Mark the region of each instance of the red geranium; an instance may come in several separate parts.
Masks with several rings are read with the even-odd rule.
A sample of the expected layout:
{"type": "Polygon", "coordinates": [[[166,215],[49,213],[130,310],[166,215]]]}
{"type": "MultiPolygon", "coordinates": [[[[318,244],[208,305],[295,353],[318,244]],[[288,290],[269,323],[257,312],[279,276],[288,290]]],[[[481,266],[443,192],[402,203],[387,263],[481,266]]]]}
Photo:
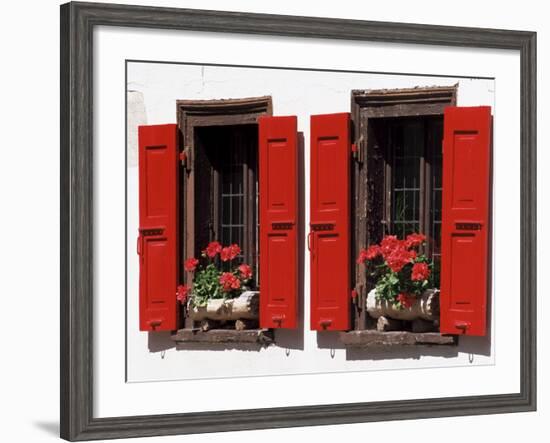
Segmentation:
{"type": "Polygon", "coordinates": [[[413,295],[405,293],[401,293],[397,296],[396,300],[401,303],[401,305],[405,308],[409,308],[413,306],[417,298],[413,295]]]}
{"type": "Polygon", "coordinates": [[[416,253],[410,253],[415,251],[409,251],[403,247],[399,246],[385,256],[388,267],[394,272],[398,273],[397,272],[401,271],[403,267],[412,261],[416,257],[416,253]]]}
{"type": "Polygon", "coordinates": [[[176,297],[179,302],[183,304],[186,302],[188,294],[190,290],[190,287],[186,285],[178,285],[177,288],[177,293],[176,297]]]}
{"type": "Polygon", "coordinates": [[[385,259],[397,249],[404,249],[404,241],[400,240],[394,235],[386,235],[382,240],[380,244],[380,249],[381,253],[385,259]]]}
{"type": "Polygon", "coordinates": [[[223,262],[225,262],[229,260],[230,258],[230,252],[228,247],[224,247],[221,251],[220,253],[220,257],[223,262]]]}
{"type": "Polygon", "coordinates": [[[229,292],[235,289],[239,289],[241,285],[241,283],[239,279],[232,273],[228,272],[223,272],[219,279],[219,282],[222,286],[222,290],[225,292],[229,292]]]}
{"type": "Polygon", "coordinates": [[[360,264],[367,260],[372,260],[379,256],[381,254],[381,250],[379,246],[377,245],[372,245],[367,249],[361,249],[361,250],[357,259],[357,263],[360,264]]]}
{"type": "Polygon", "coordinates": [[[375,281],[376,291],[376,297],[382,299],[397,303],[402,307],[408,307],[429,287],[428,283],[434,284],[427,281],[430,276],[430,267],[429,260],[423,252],[416,249],[426,241],[426,236],[419,233],[411,233],[403,241],[394,235],[388,235],[383,238],[379,245],[372,245],[367,249],[361,249],[356,263],[365,265],[368,278],[375,281]],[[383,259],[383,265],[378,261],[373,261],[381,255],[383,259]]]}
{"type": "Polygon", "coordinates": [[[426,280],[429,276],[430,275],[430,271],[427,263],[415,263],[412,268],[411,279],[411,280],[416,281],[422,281],[426,280]]]}
{"type": "Polygon", "coordinates": [[[241,250],[241,248],[236,244],[232,244],[232,245],[225,247],[222,249],[220,254],[221,260],[225,262],[229,260],[233,260],[235,258],[240,254],[241,250]]]}
{"type": "Polygon", "coordinates": [[[222,251],[222,245],[217,241],[211,241],[203,252],[204,255],[205,253],[208,257],[213,258],[219,253],[222,251]]]}
{"type": "Polygon", "coordinates": [[[238,256],[241,252],[241,249],[239,245],[237,244],[233,244],[229,246],[230,258],[230,260],[232,260],[238,256]]]}
{"type": "Polygon", "coordinates": [[[184,269],[189,272],[191,272],[195,271],[197,264],[198,266],[199,260],[195,258],[188,258],[184,263],[184,269]]]}
{"type": "Polygon", "coordinates": [[[241,264],[238,268],[240,275],[243,280],[247,280],[251,278],[252,276],[252,270],[250,266],[246,264],[241,264]]]}
{"type": "Polygon", "coordinates": [[[412,233],[407,236],[405,242],[407,248],[410,248],[419,246],[426,240],[426,236],[422,234],[416,233],[412,233]]]}

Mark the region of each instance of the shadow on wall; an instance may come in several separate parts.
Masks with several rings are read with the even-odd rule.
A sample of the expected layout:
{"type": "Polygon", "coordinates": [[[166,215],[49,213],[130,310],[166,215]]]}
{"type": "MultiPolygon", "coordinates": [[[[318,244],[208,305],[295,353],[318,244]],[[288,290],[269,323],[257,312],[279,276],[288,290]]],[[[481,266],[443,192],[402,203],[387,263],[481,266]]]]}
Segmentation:
{"type": "Polygon", "coordinates": [[[472,337],[468,336],[460,337],[458,346],[431,346],[427,345],[382,347],[347,347],[340,341],[340,332],[336,331],[319,331],[317,334],[317,346],[321,349],[346,349],[346,360],[378,360],[401,359],[419,359],[424,356],[432,356],[448,358],[452,358],[457,356],[459,352],[471,354],[474,359],[476,355],[491,356],[491,339],[490,334],[484,337],[472,337]]]}
{"type": "Polygon", "coordinates": [[[380,347],[364,348],[358,348],[351,347],[347,349],[346,356],[346,360],[379,360],[402,359],[420,359],[421,357],[428,356],[448,358],[453,358],[457,356],[459,352],[470,354],[470,362],[473,363],[476,355],[491,356],[491,344],[490,335],[483,337],[476,337],[466,336],[457,338],[459,341],[457,346],[445,346],[447,345],[435,346],[423,345],[394,347],[384,348],[380,347]]]}
{"type": "Polygon", "coordinates": [[[263,348],[262,345],[249,343],[229,343],[225,344],[221,343],[177,343],[172,340],[170,331],[164,332],[148,332],[148,346],[149,352],[154,353],[162,352],[172,348],[179,350],[200,350],[219,351],[232,350],[253,351],[258,352],[263,348]]]}
{"type": "MultiPolygon", "coordinates": [[[[296,329],[279,329],[275,330],[275,346],[291,350],[304,350],[304,282],[305,278],[304,259],[304,254],[300,253],[304,250],[305,245],[304,241],[305,235],[305,221],[303,216],[304,212],[299,210],[297,220],[298,264],[297,312],[298,320],[296,329]]],[[[303,132],[298,132],[297,139],[297,152],[298,157],[297,161],[298,189],[298,208],[305,208],[305,167],[304,144],[304,136],[303,132]]]]}
{"type": "Polygon", "coordinates": [[[449,358],[455,358],[458,354],[458,348],[455,346],[435,346],[412,345],[408,346],[397,346],[386,348],[379,347],[365,348],[357,348],[351,347],[347,349],[346,356],[346,360],[380,360],[403,359],[414,359],[418,360],[422,357],[431,356],[449,358]]]}
{"type": "Polygon", "coordinates": [[[149,352],[153,353],[157,352],[161,352],[171,348],[175,347],[175,342],[171,338],[171,331],[163,331],[161,332],[148,332],[148,346],[149,352]]]}

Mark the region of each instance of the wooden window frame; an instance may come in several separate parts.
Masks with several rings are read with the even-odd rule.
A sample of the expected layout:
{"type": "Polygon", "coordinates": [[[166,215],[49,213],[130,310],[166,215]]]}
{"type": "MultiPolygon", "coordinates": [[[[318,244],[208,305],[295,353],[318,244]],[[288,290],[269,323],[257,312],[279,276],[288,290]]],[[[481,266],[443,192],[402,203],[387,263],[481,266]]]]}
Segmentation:
{"type": "MultiPolygon", "coordinates": [[[[373,181],[368,175],[368,158],[369,149],[374,141],[369,126],[370,119],[397,117],[416,117],[443,116],[444,109],[448,106],[456,106],[458,84],[450,86],[438,86],[397,89],[357,90],[351,90],[351,111],[353,139],[356,147],[355,160],[352,165],[351,178],[351,189],[352,209],[351,224],[352,228],[351,243],[352,258],[354,264],[360,248],[370,244],[368,223],[375,223],[373,217],[369,217],[369,209],[375,204],[374,199],[381,200],[376,194],[381,192],[380,185],[373,181]]],[[[357,264],[352,267],[352,283],[358,294],[355,299],[353,312],[354,330],[363,330],[369,327],[369,318],[364,308],[369,287],[363,267],[357,264]]],[[[383,194],[388,187],[388,175],[384,174],[382,189],[383,194]]],[[[384,200],[384,212],[390,210],[384,200]]]]}
{"type": "MultiPolygon", "coordinates": [[[[255,97],[232,99],[196,100],[176,100],[177,122],[182,150],[185,154],[185,162],[180,184],[183,195],[180,216],[182,221],[180,225],[184,232],[182,238],[180,247],[182,259],[195,252],[195,172],[193,166],[193,160],[196,147],[195,128],[209,126],[228,126],[248,124],[257,124],[260,116],[272,116],[272,100],[271,96],[255,97]]],[[[252,243],[255,228],[246,233],[248,244],[252,243]]],[[[191,273],[186,273],[183,281],[191,281],[192,277],[191,273]]],[[[247,218],[253,218],[253,214],[245,214],[247,218]]]]}

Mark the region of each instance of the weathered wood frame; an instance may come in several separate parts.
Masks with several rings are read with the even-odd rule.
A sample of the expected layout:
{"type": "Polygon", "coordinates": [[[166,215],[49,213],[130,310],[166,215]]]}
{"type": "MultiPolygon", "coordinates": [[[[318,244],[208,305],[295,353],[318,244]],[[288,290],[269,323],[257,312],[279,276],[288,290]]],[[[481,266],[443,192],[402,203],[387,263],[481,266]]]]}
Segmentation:
{"type": "MultiPolygon", "coordinates": [[[[352,263],[356,263],[355,259],[360,249],[372,243],[369,233],[374,225],[379,222],[372,212],[378,203],[383,205],[384,219],[388,221],[391,208],[391,201],[388,197],[388,191],[391,187],[391,165],[388,164],[387,157],[381,160],[384,166],[383,175],[377,179],[370,176],[367,165],[373,142],[369,134],[371,128],[369,124],[373,119],[413,117],[442,116],[445,107],[456,105],[458,84],[451,86],[438,86],[396,89],[364,90],[351,90],[351,113],[354,142],[357,147],[357,152],[352,167],[352,176],[351,192],[353,201],[352,228],[352,263]]],[[[352,285],[356,288],[358,296],[354,299],[353,322],[354,330],[363,330],[370,326],[368,316],[364,308],[367,294],[370,288],[362,265],[356,264],[352,270],[352,285]]],[[[425,214],[421,214],[421,218],[425,218],[425,214]]]]}
{"type": "Polygon", "coordinates": [[[60,208],[60,291],[61,295],[60,390],[61,436],[68,441],[136,437],[318,425],[531,411],[536,409],[536,100],[536,33],[532,32],[305,17],[104,4],[69,3],[61,6],[60,99],[61,103],[60,208]],[[140,416],[94,418],[93,309],[94,256],[93,157],[93,29],[98,26],[114,26],[287,36],[302,38],[318,38],[515,50],[520,54],[520,243],[521,247],[520,336],[520,371],[519,392],[502,394],[340,404],[324,404],[307,406],[140,416]]]}

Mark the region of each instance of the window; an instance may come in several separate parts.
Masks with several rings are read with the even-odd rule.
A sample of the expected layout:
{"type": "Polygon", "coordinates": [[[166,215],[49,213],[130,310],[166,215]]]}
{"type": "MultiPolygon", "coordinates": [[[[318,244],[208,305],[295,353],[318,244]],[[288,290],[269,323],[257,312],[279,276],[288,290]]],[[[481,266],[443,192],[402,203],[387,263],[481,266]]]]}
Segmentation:
{"type": "Polygon", "coordinates": [[[241,125],[207,126],[195,130],[197,179],[201,187],[195,195],[195,208],[197,208],[195,224],[198,231],[202,232],[200,244],[195,245],[195,256],[200,253],[199,249],[211,240],[217,240],[226,245],[237,243],[243,250],[237,260],[250,264],[253,269],[257,269],[259,249],[257,240],[258,236],[258,129],[256,124],[241,125]]]}
{"type": "MultiPolygon", "coordinates": [[[[402,89],[370,90],[352,90],[352,106],[353,136],[356,143],[356,159],[352,167],[352,257],[356,257],[360,247],[379,242],[385,234],[394,234],[401,238],[411,232],[423,232],[428,239],[425,253],[434,260],[436,271],[435,276],[439,276],[441,242],[442,172],[442,141],[444,108],[456,104],[457,85],[448,87],[433,87],[402,89]]],[[[352,285],[365,296],[374,283],[369,281],[358,265],[352,269],[352,285]]],[[[355,329],[366,329],[368,319],[365,312],[357,309],[354,313],[355,329]]]]}
{"type": "Polygon", "coordinates": [[[237,243],[243,249],[239,260],[251,265],[254,271],[254,281],[259,283],[259,227],[258,204],[259,197],[258,174],[258,118],[272,113],[271,98],[267,96],[241,99],[203,100],[181,100],[177,101],[178,125],[183,135],[184,150],[190,159],[186,161],[186,174],[183,174],[181,216],[184,233],[182,237],[182,257],[200,255],[202,249],[212,240],[217,240],[226,245],[237,243]]]}
{"type": "MultiPolygon", "coordinates": [[[[177,106],[181,167],[179,189],[179,263],[189,257],[198,257],[203,249],[210,241],[217,240],[225,246],[236,243],[241,247],[240,261],[250,265],[253,271],[253,289],[261,289],[259,296],[259,326],[264,329],[285,328],[296,328],[298,277],[297,269],[298,243],[297,233],[299,226],[297,174],[298,145],[297,116],[272,116],[272,102],[270,96],[236,99],[196,100],[177,100],[177,106]]],[[[179,276],[178,282],[188,284],[194,275],[190,271],[179,276]]],[[[184,315],[185,328],[193,328],[192,321],[184,315]]]]}
{"type": "Polygon", "coordinates": [[[373,122],[378,132],[386,132],[382,138],[387,141],[381,146],[384,162],[384,180],[379,180],[379,186],[384,187],[385,209],[381,223],[386,234],[392,234],[402,238],[413,232],[421,232],[427,236],[427,246],[424,252],[433,259],[435,268],[439,270],[441,241],[442,169],[442,142],[443,120],[442,116],[429,116],[427,117],[398,117],[386,119],[379,119],[373,122]]]}
{"type": "MultiPolygon", "coordinates": [[[[491,180],[491,110],[489,106],[467,107],[448,106],[455,103],[456,87],[436,87],[402,90],[352,91],[352,112],[310,116],[310,231],[307,237],[311,270],[311,330],[349,331],[352,307],[355,333],[348,343],[379,339],[364,330],[373,329],[368,319],[366,294],[373,287],[372,274],[351,265],[359,249],[379,241],[386,233],[403,237],[418,230],[430,238],[425,252],[441,265],[441,321],[428,327],[444,334],[485,335],[489,254],[491,180]],[[441,148],[445,131],[445,158],[441,148]],[[445,187],[441,178],[445,168],[445,187]]],[[[240,258],[261,271],[260,328],[297,328],[298,258],[300,220],[297,116],[271,116],[271,99],[261,98],[232,100],[178,101],[178,124],[140,126],[139,131],[140,222],[137,249],[140,260],[140,329],[145,330],[173,330],[182,322],[176,316],[178,284],[189,283],[189,275],[182,271],[183,258],[198,256],[207,243],[215,239],[226,245],[237,243],[244,248],[240,258]]],[[[193,325],[185,327],[192,337],[193,325]]]]}

